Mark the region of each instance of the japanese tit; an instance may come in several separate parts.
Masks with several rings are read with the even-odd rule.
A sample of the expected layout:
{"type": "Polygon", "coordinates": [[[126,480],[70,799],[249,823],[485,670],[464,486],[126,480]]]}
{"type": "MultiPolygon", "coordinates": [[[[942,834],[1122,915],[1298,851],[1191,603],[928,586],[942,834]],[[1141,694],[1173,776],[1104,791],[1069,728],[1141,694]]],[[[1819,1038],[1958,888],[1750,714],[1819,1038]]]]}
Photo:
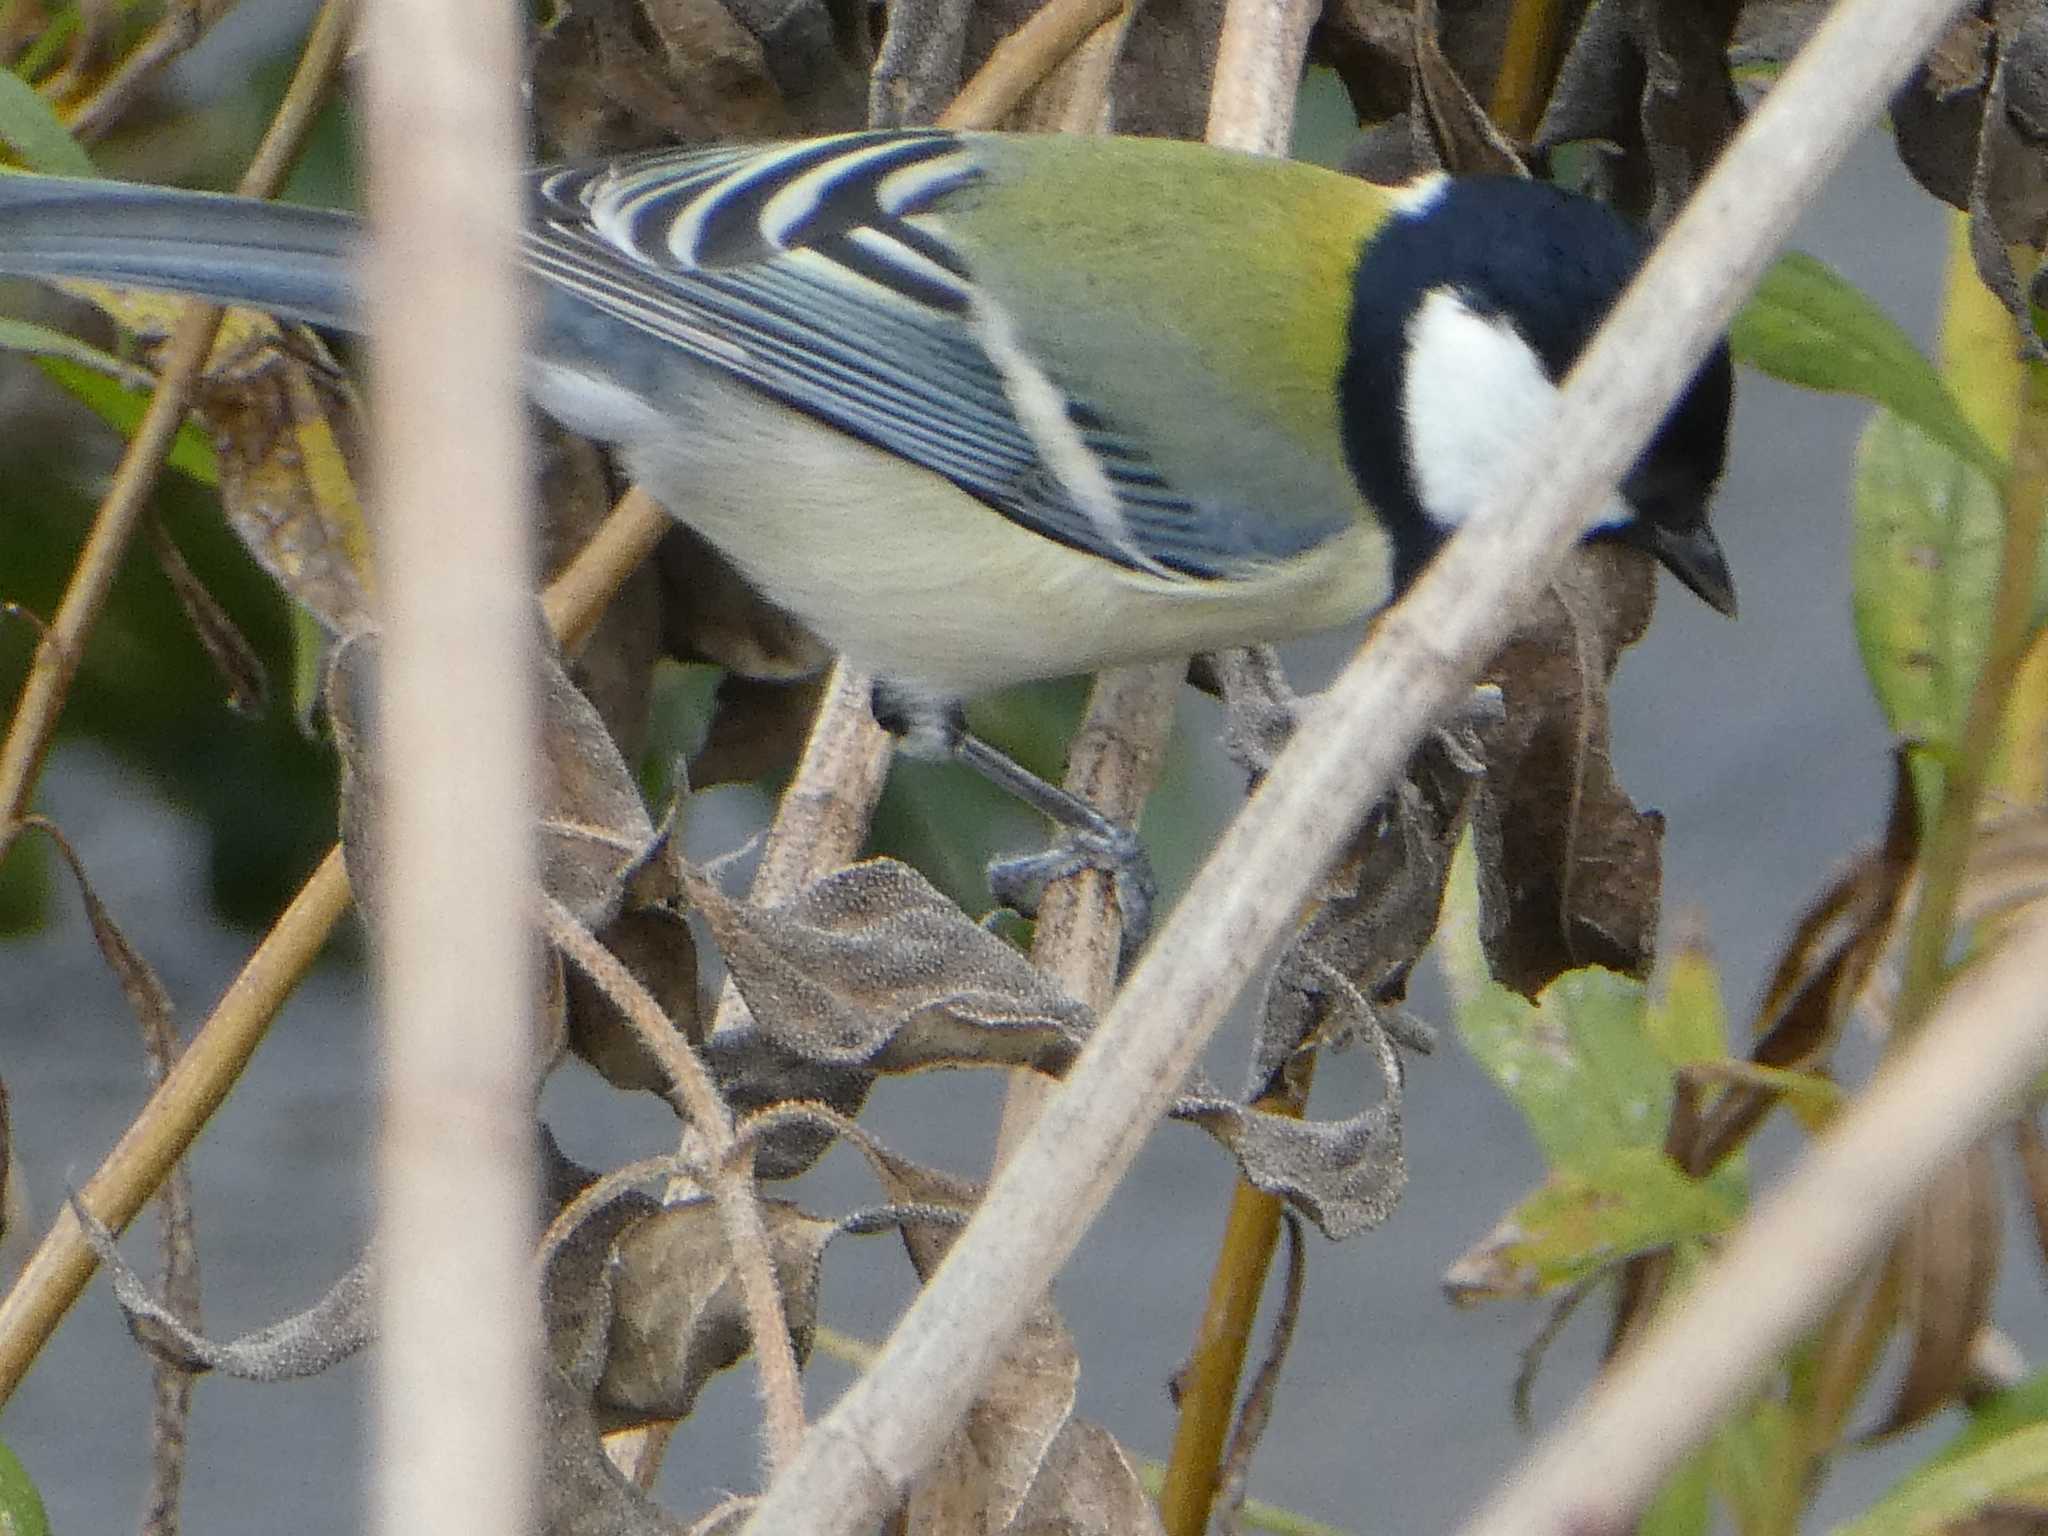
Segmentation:
{"type": "MultiPolygon", "coordinates": [[[[632,476],[832,646],[922,709],[1011,683],[1299,634],[1369,614],[1391,601],[1475,510],[1504,452],[1547,420],[1561,378],[1640,263],[1645,238],[1603,204],[1534,181],[1434,177],[1387,189],[1306,165],[1157,139],[873,131],[774,146],[671,150],[534,173],[522,258],[539,295],[529,382],[538,404],[573,430],[613,445],[632,476]]],[[[118,183],[0,175],[0,272],[174,290],[339,328],[359,326],[356,219],[339,213],[118,183]]],[[[1734,586],[1706,514],[1725,456],[1732,376],[1725,347],[1704,365],[1610,503],[1595,534],[1642,547],[1713,607],[1733,614],[1734,586]]]]}

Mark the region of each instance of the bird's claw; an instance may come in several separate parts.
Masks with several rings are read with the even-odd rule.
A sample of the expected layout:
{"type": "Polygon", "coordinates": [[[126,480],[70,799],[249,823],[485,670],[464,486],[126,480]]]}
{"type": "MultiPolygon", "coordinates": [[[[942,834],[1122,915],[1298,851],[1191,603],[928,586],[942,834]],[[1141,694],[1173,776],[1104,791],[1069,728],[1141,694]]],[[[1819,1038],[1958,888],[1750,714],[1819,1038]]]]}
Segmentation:
{"type": "Polygon", "coordinates": [[[987,868],[991,891],[998,902],[1028,917],[1035,917],[1047,885],[1087,870],[1099,870],[1109,875],[1121,925],[1120,961],[1126,969],[1149,936],[1158,885],[1141,837],[1132,829],[1104,820],[1101,826],[1072,830],[1056,845],[1039,852],[996,860],[987,868]]]}

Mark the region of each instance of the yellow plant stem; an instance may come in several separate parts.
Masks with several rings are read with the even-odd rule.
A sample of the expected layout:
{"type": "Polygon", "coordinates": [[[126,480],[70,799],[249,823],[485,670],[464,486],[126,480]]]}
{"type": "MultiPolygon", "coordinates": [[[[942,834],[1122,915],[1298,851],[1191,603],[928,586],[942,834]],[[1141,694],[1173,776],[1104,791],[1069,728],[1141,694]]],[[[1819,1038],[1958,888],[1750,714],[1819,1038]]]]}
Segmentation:
{"type": "MultiPolygon", "coordinates": [[[[281,1007],[312,964],[349,904],[349,886],[339,848],[332,849],[270,931],[124,1136],[79,1193],[86,1206],[108,1226],[119,1231],[149,1199],[231,1090],[281,1007]]],[[[5,1402],[90,1278],[96,1263],[68,1207],[58,1217],[0,1305],[0,1404],[5,1402]]],[[[542,598],[550,623],[567,645],[586,633],[624,578],[646,558],[669,523],[652,501],[637,490],[627,497],[542,598]]]]}
{"type": "MultiPolygon", "coordinates": [[[[0,859],[19,834],[89,636],[147,507],[156,478],[182,424],[220,323],[220,310],[197,302],[184,307],[166,348],[158,387],[123,455],[55,615],[42,633],[0,752],[0,859]]],[[[293,78],[238,188],[245,196],[273,196],[296,159],[344,55],[351,9],[350,0],[328,0],[315,22],[293,78]]]]}
{"type": "MultiPolygon", "coordinates": [[[[1279,1238],[1282,1212],[1281,1200],[1240,1180],[1235,1188],[1196,1341],[1182,1375],[1176,1432],[1159,1493],[1160,1518],[1168,1536],[1202,1536],[1208,1527],[1240,1381],[1259,1304],[1279,1238]]],[[[1298,1117],[1303,1113],[1315,1059],[1309,1057],[1290,1070],[1290,1089],[1257,1102],[1259,1110],[1298,1117]]]]}
{"type": "MultiPolygon", "coordinates": [[[[104,1223],[118,1232],[141,1209],[231,1090],[285,998],[308,969],[349,904],[349,885],[339,849],[332,849],[228,989],[227,993],[101,1166],[79,1192],[79,1199],[104,1223]]],[[[67,1204],[24,1267],[0,1309],[0,1403],[12,1395],[41,1348],[92,1275],[97,1262],[67,1204]]]]}
{"type": "Polygon", "coordinates": [[[1565,12],[1564,0],[1513,0],[1488,114],[1509,138],[1525,143],[1534,137],[1563,52],[1565,12]]]}
{"type": "MultiPolygon", "coordinates": [[[[2048,497],[2048,365],[2026,365],[2019,383],[2016,428],[2012,434],[2011,466],[2004,489],[2004,533],[1983,664],[1970,696],[1961,730],[1945,768],[1942,800],[1922,849],[1920,894],[1909,925],[1894,1033],[1895,1042],[1909,1036],[1930,1009],[1946,977],[1955,908],[1974,839],[1979,806],[1993,778],[2009,705],[2032,643],[2032,612],[2043,530],[2044,497],[2048,497]]],[[[1952,271],[1951,284],[1976,281],[1973,272],[1959,275],[1952,271]]],[[[2003,345],[2010,350],[2018,341],[2007,332],[2003,345]]]]}

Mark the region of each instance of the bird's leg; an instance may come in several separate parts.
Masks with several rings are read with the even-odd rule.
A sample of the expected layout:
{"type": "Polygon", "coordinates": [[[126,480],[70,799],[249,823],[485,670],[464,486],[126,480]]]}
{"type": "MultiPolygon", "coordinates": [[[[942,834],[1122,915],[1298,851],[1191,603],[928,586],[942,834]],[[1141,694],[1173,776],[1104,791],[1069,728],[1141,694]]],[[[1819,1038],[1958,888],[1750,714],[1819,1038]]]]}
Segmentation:
{"type": "Polygon", "coordinates": [[[1063,827],[1067,835],[1063,842],[1041,852],[996,860],[987,868],[991,891],[997,901],[1025,915],[1034,916],[1045,885],[1088,869],[1100,869],[1112,877],[1122,930],[1122,958],[1127,965],[1149,936],[1157,885],[1146,851],[1136,831],[1112,820],[1083,799],[1042,778],[967,730],[958,702],[937,700],[885,682],[875,683],[870,704],[877,722],[914,755],[953,758],[1063,827]]]}

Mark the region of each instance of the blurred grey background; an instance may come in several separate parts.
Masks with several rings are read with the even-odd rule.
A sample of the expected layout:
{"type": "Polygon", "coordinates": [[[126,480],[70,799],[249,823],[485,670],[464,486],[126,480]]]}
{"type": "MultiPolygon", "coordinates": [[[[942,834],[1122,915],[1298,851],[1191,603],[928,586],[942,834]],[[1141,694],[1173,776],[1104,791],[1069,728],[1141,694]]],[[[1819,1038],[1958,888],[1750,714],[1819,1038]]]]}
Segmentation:
{"type": "MultiPolygon", "coordinates": [[[[1743,620],[1730,626],[1668,585],[1652,636],[1625,661],[1616,693],[1614,754],[1633,796],[1668,813],[1666,914],[1696,913],[1722,961],[1738,1017],[1788,925],[1843,857],[1881,826],[1888,740],[1863,680],[1848,622],[1846,485],[1862,408],[1748,376],[1741,381],[1734,458],[1716,515],[1742,590],[1743,620]]],[[[1508,1382],[1545,1313],[1534,1305],[1454,1310],[1438,1289],[1442,1268],[1523,1193],[1540,1168],[1517,1118],[1448,1033],[1436,1056],[1413,1064],[1408,1081],[1409,1190],[1385,1229],[1338,1248],[1312,1238],[1307,1308],[1270,1431],[1254,1465],[1253,1493],[1360,1534],[1444,1529],[1472,1506],[1525,1447],[1508,1414],[1508,1382]]],[[[365,1156],[375,1108],[368,997],[361,971],[329,966],[301,990],[194,1156],[207,1325],[224,1333],[264,1324],[312,1299],[355,1255],[369,1224],[365,1156]]],[[[1081,1407],[1138,1455],[1163,1456],[1173,1424],[1164,1384],[1188,1345],[1230,1188],[1231,1166],[1203,1136],[1163,1127],[1059,1284],[1057,1298],[1082,1347],[1081,1407]]],[[[45,933],[0,945],[0,1054],[35,1231],[108,1149],[144,1096],[133,1024],[68,893],[45,933]]],[[[357,1530],[363,1509],[365,1367],[360,1359],[318,1380],[275,1388],[202,1380],[192,1430],[185,1528],[212,1536],[357,1530]]],[[[116,917],[161,970],[188,1023],[205,1016],[250,942],[209,919],[201,836],[143,782],[90,748],[68,747],[50,765],[42,804],[73,837],[116,917]]],[[[132,1529],[145,1476],[146,1373],[102,1280],[86,1295],[0,1421],[0,1432],[38,1480],[60,1533],[132,1529]]],[[[1874,138],[1843,169],[1791,239],[1834,264],[1924,341],[1936,304],[1943,249],[1942,216],[1874,138]]],[[[968,1174],[983,1172],[999,1082],[956,1072],[883,1087],[870,1122],[893,1147],[968,1174]]],[[[753,1389],[742,1368],[715,1383],[673,1445],[664,1493],[682,1511],[755,1482],[753,1389]]],[[[606,1166],[672,1146],[673,1122],[652,1099],[625,1099],[573,1064],[549,1086],[543,1109],[571,1154],[606,1166]]],[[[830,1323],[870,1338],[885,1331],[907,1295],[908,1269],[891,1240],[845,1240],[827,1256],[822,1303],[830,1323]]],[[[1214,713],[1191,700],[1182,726],[1201,751],[1178,795],[1187,816],[1218,825],[1232,805],[1232,776],[1213,749],[1214,713]]],[[[1908,1445],[1855,1458],[1829,1488],[1822,1512],[1837,1519],[1886,1485],[1901,1463],[1954,1428],[1939,1424],[1908,1445]]],[[[1591,1307],[1554,1352],[1537,1394],[1539,1413],[1555,1412],[1587,1377],[1601,1327],[1591,1307]]],[[[2033,1359],[2048,1350],[2031,1254],[2011,1253],[2002,1319],[2033,1359]]],[[[816,1209],[868,1202],[873,1192],[853,1160],[836,1153],[798,1189],[816,1209]]],[[[1317,1107],[1334,1115],[1367,1090],[1356,1062],[1338,1061],[1318,1081],[1317,1107]]],[[[829,1404],[849,1373],[821,1358],[809,1378],[813,1407],[829,1404]]],[[[1224,1083],[1241,1077],[1242,1036],[1222,1039],[1210,1064],[1224,1083]]],[[[148,1219],[126,1242],[134,1260],[154,1262],[148,1219]]],[[[722,790],[734,822],[759,813],[748,795],[722,790]]],[[[1334,642],[1304,654],[1311,672],[1344,652],[1334,642]]],[[[1441,1024],[1442,1006],[1425,978],[1417,1006],[1441,1024]]]]}

